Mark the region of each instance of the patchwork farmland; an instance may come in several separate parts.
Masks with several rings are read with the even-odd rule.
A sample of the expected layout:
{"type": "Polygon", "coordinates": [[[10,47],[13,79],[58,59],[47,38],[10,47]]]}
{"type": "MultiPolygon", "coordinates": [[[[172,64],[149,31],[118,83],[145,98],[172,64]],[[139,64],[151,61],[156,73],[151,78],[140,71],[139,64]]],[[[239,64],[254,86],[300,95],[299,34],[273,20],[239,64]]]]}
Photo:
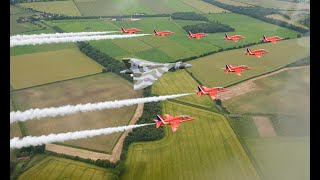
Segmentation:
{"type": "MultiPolygon", "coordinates": [[[[90,103],[115,100],[142,97],[142,91],[133,91],[131,83],[112,73],[104,73],[96,75],[70,80],[31,88],[12,92],[11,94],[14,102],[18,110],[22,111],[32,108],[36,108],[55,107],[70,104],[70,105],[90,103]],[[119,93],[119,89],[120,89],[127,93],[119,93]]],[[[93,112],[81,113],[67,116],[51,118],[44,118],[40,123],[36,120],[24,122],[27,134],[35,136],[40,135],[46,135],[52,133],[59,133],[84,130],[120,126],[128,124],[135,111],[136,106],[122,107],[124,108],[106,110],[93,112]]],[[[95,138],[77,140],[64,142],[65,144],[103,152],[111,152],[121,133],[113,133],[115,134],[93,137],[95,138]]]]}
{"type": "Polygon", "coordinates": [[[166,135],[165,138],[159,141],[144,143],[134,143],[129,148],[126,163],[126,170],[121,178],[124,179],[181,179],[249,179],[260,179],[255,169],[239,141],[224,116],[214,113],[170,102],[163,102],[163,112],[173,115],[177,115],[184,114],[197,118],[193,121],[180,124],[178,131],[173,135],[169,126],[165,128],[166,135]]]}

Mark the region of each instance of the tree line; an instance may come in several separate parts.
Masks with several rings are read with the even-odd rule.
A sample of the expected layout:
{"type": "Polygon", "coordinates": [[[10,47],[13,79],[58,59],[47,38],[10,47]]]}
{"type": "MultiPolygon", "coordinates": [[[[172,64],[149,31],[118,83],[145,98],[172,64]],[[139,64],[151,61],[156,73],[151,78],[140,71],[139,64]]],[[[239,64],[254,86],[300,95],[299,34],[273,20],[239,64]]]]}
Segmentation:
{"type": "Polygon", "coordinates": [[[202,15],[194,13],[195,12],[178,12],[176,13],[172,13],[171,15],[171,19],[178,20],[184,20],[201,21],[208,21],[210,20],[206,17],[202,15]]]}
{"type": "Polygon", "coordinates": [[[189,25],[183,26],[183,29],[188,32],[190,31],[193,32],[212,33],[221,32],[234,32],[235,30],[236,29],[229,26],[230,25],[223,24],[219,22],[212,22],[208,23],[202,23],[193,25],[189,25]]]}
{"type": "Polygon", "coordinates": [[[305,33],[309,31],[309,30],[304,28],[293,25],[286,22],[270,18],[265,17],[266,15],[275,14],[279,14],[284,16],[286,17],[288,16],[280,12],[279,11],[279,10],[271,8],[267,8],[255,6],[249,7],[242,7],[225,4],[214,0],[202,0],[206,2],[235,13],[247,15],[251,17],[259,19],[263,21],[277,25],[283,27],[297,31],[301,33],[305,33]]]}

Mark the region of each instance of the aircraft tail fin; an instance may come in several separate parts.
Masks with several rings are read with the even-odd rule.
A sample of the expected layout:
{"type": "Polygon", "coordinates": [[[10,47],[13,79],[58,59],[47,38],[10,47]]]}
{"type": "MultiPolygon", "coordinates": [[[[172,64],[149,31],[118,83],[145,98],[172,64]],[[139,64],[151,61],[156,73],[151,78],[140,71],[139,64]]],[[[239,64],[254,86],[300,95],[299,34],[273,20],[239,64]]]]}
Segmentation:
{"type": "Polygon", "coordinates": [[[122,26],[121,28],[122,32],[125,32],[126,31],[122,26]]]}
{"type": "Polygon", "coordinates": [[[158,122],[162,122],[165,123],[163,117],[160,116],[162,115],[157,115],[156,118],[158,122]]]}
{"type": "Polygon", "coordinates": [[[158,33],[154,28],[154,32],[157,36],[158,34],[158,33]]]}
{"type": "Polygon", "coordinates": [[[156,122],[156,128],[159,128],[161,126],[162,122],[157,120],[153,120],[156,122]]]}
{"type": "Polygon", "coordinates": [[[247,53],[252,54],[252,53],[250,49],[251,48],[246,48],[247,53]]]}
{"type": "Polygon", "coordinates": [[[230,70],[231,71],[232,66],[228,64],[226,64],[226,70],[230,70]]]}
{"type": "Polygon", "coordinates": [[[229,38],[228,34],[226,33],[225,32],[225,37],[228,38],[229,38]]]}
{"type": "Polygon", "coordinates": [[[263,34],[263,39],[267,41],[268,40],[266,36],[264,35],[263,34]]]}
{"type": "Polygon", "coordinates": [[[193,35],[191,31],[188,32],[188,33],[191,37],[193,35]]]}

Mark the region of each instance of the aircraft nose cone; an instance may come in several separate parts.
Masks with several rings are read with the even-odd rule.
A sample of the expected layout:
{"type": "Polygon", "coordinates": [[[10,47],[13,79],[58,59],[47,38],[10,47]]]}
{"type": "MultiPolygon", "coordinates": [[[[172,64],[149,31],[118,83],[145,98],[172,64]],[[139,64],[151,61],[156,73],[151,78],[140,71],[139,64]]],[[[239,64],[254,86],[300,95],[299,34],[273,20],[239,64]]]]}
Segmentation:
{"type": "Polygon", "coordinates": [[[193,66],[190,64],[185,64],[185,68],[189,68],[193,66]]]}

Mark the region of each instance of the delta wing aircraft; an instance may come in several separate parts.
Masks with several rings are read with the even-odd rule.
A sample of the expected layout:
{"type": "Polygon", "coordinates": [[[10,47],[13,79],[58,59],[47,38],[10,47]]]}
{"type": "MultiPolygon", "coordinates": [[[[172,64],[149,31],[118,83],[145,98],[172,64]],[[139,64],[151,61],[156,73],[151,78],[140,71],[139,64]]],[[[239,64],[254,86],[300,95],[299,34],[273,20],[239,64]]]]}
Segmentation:
{"type": "Polygon", "coordinates": [[[174,34],[174,32],[168,31],[158,31],[154,29],[154,35],[163,37],[167,35],[174,34]]]}
{"type": "Polygon", "coordinates": [[[226,33],[225,32],[225,36],[224,40],[231,40],[235,42],[238,42],[238,40],[246,38],[244,36],[240,35],[236,35],[230,36],[226,33]]]}
{"type": "Polygon", "coordinates": [[[123,60],[122,60],[128,69],[119,72],[125,74],[130,74],[131,77],[133,77],[134,89],[135,90],[137,90],[142,89],[151,85],[157,80],[165,73],[172,69],[183,69],[191,67],[192,65],[185,63],[180,62],[172,63],[160,63],[152,62],[140,59],[132,58],[123,58],[123,60]]]}
{"type": "Polygon", "coordinates": [[[225,92],[229,90],[226,88],[220,87],[216,87],[210,88],[203,86],[198,86],[198,88],[197,95],[200,96],[208,94],[211,98],[213,100],[217,99],[216,98],[217,93],[221,92],[225,92]]]}
{"type": "Polygon", "coordinates": [[[167,114],[165,114],[166,118],[165,120],[161,115],[157,115],[155,120],[154,120],[156,123],[156,128],[160,128],[158,127],[166,125],[171,125],[172,131],[174,133],[175,133],[179,126],[181,122],[189,121],[194,120],[194,118],[189,116],[184,115],[176,116],[172,117],[171,115],[167,114]]]}
{"type": "Polygon", "coordinates": [[[193,34],[190,30],[188,33],[188,35],[189,33],[188,38],[192,38],[201,39],[199,38],[203,37],[208,35],[204,33],[197,33],[193,34]]]}
{"type": "Polygon", "coordinates": [[[263,55],[261,54],[265,54],[269,52],[269,51],[263,49],[251,50],[250,48],[246,48],[246,55],[254,55],[259,58],[263,55]]]}
{"type": "Polygon", "coordinates": [[[231,72],[235,72],[238,76],[240,76],[242,71],[245,70],[249,70],[251,69],[247,66],[246,65],[232,66],[228,64],[226,64],[226,68],[221,68],[227,73],[231,72]]]}
{"type": "Polygon", "coordinates": [[[284,39],[278,36],[266,37],[264,34],[263,36],[263,42],[266,42],[264,43],[269,42],[276,43],[276,41],[282,40],[284,39]]]}
{"type": "Polygon", "coordinates": [[[122,33],[126,33],[130,34],[138,32],[143,32],[141,30],[134,28],[125,29],[124,27],[121,27],[122,33]]]}

